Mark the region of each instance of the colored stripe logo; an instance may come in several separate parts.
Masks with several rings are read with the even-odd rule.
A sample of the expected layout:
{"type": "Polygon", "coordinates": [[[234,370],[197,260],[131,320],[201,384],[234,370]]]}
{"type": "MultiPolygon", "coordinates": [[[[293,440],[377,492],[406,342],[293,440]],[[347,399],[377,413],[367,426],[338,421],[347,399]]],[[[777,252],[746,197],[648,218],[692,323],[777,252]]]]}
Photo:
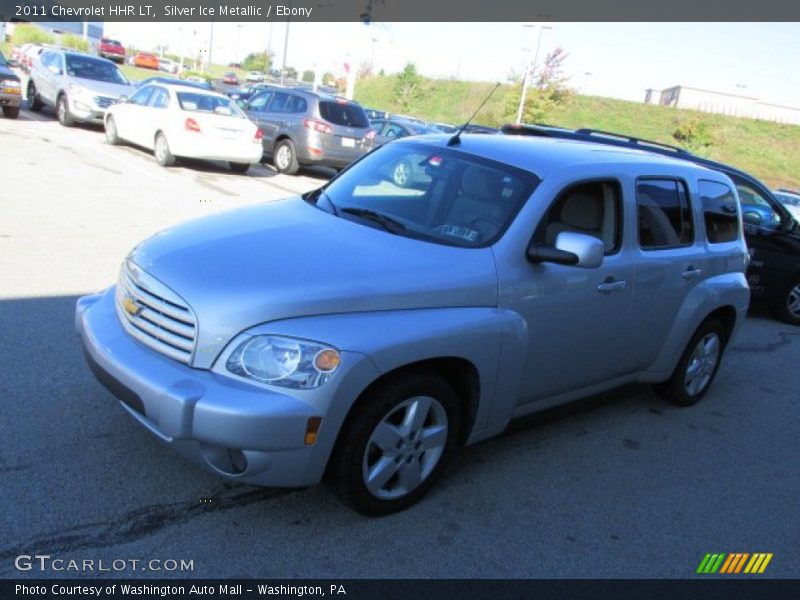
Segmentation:
{"type": "Polygon", "coordinates": [[[718,573],[723,574],[762,574],[773,557],[773,553],[708,553],[704,557],[697,569],[695,573],[702,574],[714,574],[718,573]]]}

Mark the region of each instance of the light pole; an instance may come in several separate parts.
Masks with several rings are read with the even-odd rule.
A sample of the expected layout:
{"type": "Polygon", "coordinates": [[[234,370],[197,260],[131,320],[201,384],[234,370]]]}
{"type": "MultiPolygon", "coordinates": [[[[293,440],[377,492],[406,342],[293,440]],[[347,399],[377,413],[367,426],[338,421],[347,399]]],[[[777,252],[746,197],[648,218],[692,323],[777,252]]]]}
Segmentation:
{"type": "MultiPolygon", "coordinates": [[[[290,21],[287,17],[284,45],[282,60],[282,64],[280,78],[280,85],[283,85],[285,76],[286,62],[288,47],[289,33],[290,21]]],[[[291,8],[291,2],[290,5],[291,8]]]]}
{"type": "Polygon", "coordinates": [[[213,49],[214,24],[215,22],[211,19],[210,26],[210,33],[208,49],[207,60],[207,64],[206,71],[210,73],[210,68],[212,63],[213,49]]]}
{"type": "Polygon", "coordinates": [[[236,26],[238,31],[237,32],[237,38],[235,56],[234,62],[240,65],[241,66],[239,58],[239,48],[240,42],[241,30],[243,26],[242,24],[237,24],[236,26]]]}
{"type": "MultiPolygon", "coordinates": [[[[544,30],[549,30],[553,27],[541,25],[540,27],[533,62],[530,71],[526,69],[523,75],[523,82],[521,96],[516,119],[516,123],[519,124],[522,122],[522,118],[529,80],[535,75],[542,36],[544,30]]],[[[524,24],[523,27],[535,28],[535,25],[528,24],[524,24]]]]}

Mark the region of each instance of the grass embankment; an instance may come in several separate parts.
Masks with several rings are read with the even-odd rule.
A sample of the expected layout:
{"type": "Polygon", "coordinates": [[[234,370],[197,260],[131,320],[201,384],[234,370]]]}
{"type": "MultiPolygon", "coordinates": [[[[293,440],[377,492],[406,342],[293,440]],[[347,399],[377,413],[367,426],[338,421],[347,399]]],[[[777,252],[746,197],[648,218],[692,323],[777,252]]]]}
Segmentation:
{"type": "MultiPolygon", "coordinates": [[[[773,187],[800,187],[800,126],[710,114],[697,111],[604,98],[576,95],[549,113],[545,120],[548,124],[574,128],[585,127],[622,133],[674,145],[687,145],[673,136],[678,129],[687,125],[696,129],[699,123],[704,132],[703,144],[690,149],[698,154],[730,164],[751,173],[773,187]]],[[[406,106],[397,105],[396,76],[380,76],[359,80],[354,95],[364,106],[417,116],[427,120],[461,124],[472,113],[491,90],[494,84],[444,80],[426,80],[413,102],[406,106]]],[[[512,120],[508,114],[506,97],[510,87],[501,86],[474,120],[478,123],[497,126],[512,120]]]]}

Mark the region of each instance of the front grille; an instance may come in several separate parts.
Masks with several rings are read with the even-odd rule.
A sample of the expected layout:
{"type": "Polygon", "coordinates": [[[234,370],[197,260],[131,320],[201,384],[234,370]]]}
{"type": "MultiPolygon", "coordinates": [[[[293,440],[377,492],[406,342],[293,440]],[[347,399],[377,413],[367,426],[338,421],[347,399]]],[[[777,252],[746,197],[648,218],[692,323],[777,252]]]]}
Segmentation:
{"type": "Polygon", "coordinates": [[[116,103],[116,101],[114,98],[102,96],[98,96],[94,98],[94,100],[96,105],[101,108],[107,108],[116,103]]]}
{"type": "Polygon", "coordinates": [[[130,335],[151,348],[169,357],[186,364],[190,364],[196,341],[196,318],[187,303],[175,293],[129,261],[125,261],[121,270],[116,296],[116,307],[121,322],[130,335]]]}

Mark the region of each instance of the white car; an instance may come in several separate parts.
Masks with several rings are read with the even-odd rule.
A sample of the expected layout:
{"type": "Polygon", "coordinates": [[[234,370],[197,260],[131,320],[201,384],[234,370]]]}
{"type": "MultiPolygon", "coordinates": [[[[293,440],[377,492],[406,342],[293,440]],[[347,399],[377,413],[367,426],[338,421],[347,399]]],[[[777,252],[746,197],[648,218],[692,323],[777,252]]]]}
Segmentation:
{"type": "Polygon", "coordinates": [[[177,74],[179,65],[174,61],[164,58],[159,58],[159,70],[169,73],[173,74],[177,74]]]}
{"type": "Polygon", "coordinates": [[[154,151],[156,160],[163,166],[170,166],[180,157],[229,162],[231,170],[244,174],[251,165],[262,158],[262,132],[231,99],[221,94],[181,85],[157,83],[143,86],[130,97],[111,107],[105,117],[106,138],[109,144],[117,145],[123,140],[154,151]]]}
{"type": "Polygon", "coordinates": [[[247,73],[246,78],[246,82],[264,82],[264,77],[263,73],[256,71],[251,71],[247,73]]]}

